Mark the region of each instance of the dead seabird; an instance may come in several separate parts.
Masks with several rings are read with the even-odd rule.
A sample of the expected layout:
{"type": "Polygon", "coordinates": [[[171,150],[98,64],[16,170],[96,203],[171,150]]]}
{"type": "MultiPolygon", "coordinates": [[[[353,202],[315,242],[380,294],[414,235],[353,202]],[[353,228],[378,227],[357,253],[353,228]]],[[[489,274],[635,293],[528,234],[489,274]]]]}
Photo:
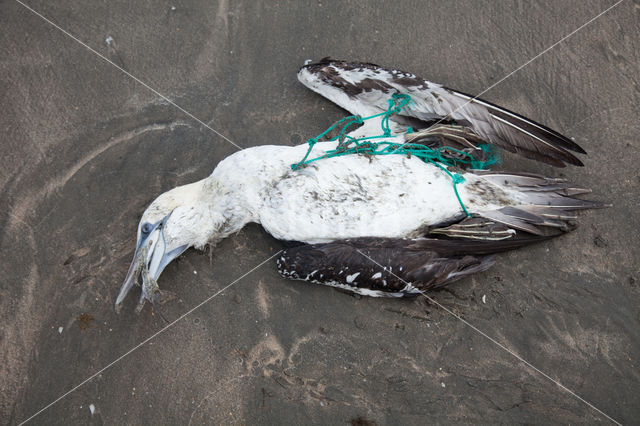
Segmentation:
{"type": "MultiPolygon", "coordinates": [[[[561,180],[523,173],[508,173],[477,170],[458,170],[462,177],[452,186],[452,173],[441,164],[406,155],[329,155],[344,143],[343,139],[316,143],[313,147],[314,160],[303,167],[291,168],[309,155],[309,146],[260,146],[242,150],[222,160],[207,179],[172,189],[155,199],[143,214],[138,227],[134,259],[115,303],[118,308],[139,276],[143,276],[141,300],[157,301],[162,296],[156,282],[166,265],[190,247],[203,249],[238,231],[248,223],[256,222],[277,239],[301,242],[301,246],[286,250],[277,261],[280,273],[286,277],[330,285],[372,296],[400,296],[424,291],[489,267],[492,263],[491,255],[559,235],[571,228],[572,210],[599,207],[603,204],[572,197],[589,191],[561,180]]],[[[385,118],[391,133],[375,142],[453,149],[441,151],[450,166],[467,157],[481,162],[487,156],[480,143],[490,144],[556,166],[583,165],[572,152],[585,153],[577,144],[553,130],[497,106],[422,79],[410,73],[386,69],[369,63],[350,63],[327,59],[302,67],[297,77],[303,84],[358,116],[376,116],[346,136],[360,138],[379,134],[385,118]],[[391,116],[383,116],[391,96],[407,96],[412,101],[391,116]]]]}

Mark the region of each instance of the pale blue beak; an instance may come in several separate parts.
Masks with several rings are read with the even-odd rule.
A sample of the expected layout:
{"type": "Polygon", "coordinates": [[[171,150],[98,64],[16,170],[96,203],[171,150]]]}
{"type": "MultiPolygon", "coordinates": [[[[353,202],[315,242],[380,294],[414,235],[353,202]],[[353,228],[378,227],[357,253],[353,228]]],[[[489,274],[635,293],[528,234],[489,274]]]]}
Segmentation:
{"type": "Polygon", "coordinates": [[[166,242],[163,230],[167,221],[171,215],[171,212],[161,220],[154,224],[148,224],[142,225],[145,229],[140,233],[131,265],[130,266],[115,303],[115,307],[117,311],[134,284],[138,284],[137,279],[141,272],[148,272],[142,274],[143,278],[142,294],[140,300],[141,304],[144,299],[148,300],[153,304],[155,298],[155,294],[149,294],[148,289],[154,286],[156,281],[166,266],[173,260],[182,254],[188,248],[187,244],[167,252],[166,242]],[[145,281],[147,277],[152,279],[153,283],[150,285],[145,281]]]}

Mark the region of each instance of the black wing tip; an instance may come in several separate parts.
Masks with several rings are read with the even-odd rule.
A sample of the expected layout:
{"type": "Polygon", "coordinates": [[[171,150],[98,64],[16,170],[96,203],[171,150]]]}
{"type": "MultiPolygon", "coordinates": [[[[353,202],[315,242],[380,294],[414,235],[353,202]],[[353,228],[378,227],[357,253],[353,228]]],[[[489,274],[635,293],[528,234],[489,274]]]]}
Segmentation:
{"type": "Polygon", "coordinates": [[[587,152],[578,144],[570,138],[547,126],[502,107],[497,106],[487,101],[483,100],[481,101],[501,111],[507,112],[511,116],[506,116],[502,115],[501,118],[506,119],[515,125],[524,124],[527,128],[525,130],[531,131],[532,133],[559,148],[572,151],[581,154],[587,155],[587,152]]]}
{"type": "MultiPolygon", "coordinates": [[[[526,145],[515,146],[515,151],[526,157],[540,161],[559,167],[563,167],[567,164],[578,166],[584,166],[581,160],[570,151],[587,155],[586,151],[576,143],[567,137],[545,126],[504,109],[500,111],[492,111],[491,116],[509,125],[512,129],[520,132],[517,137],[526,139],[530,143],[526,145]],[[505,111],[508,113],[501,113],[505,111]]],[[[502,125],[500,122],[495,124],[502,125]]],[[[506,142],[509,143],[507,137],[506,142]]]]}
{"type": "Polygon", "coordinates": [[[579,145],[573,141],[567,138],[567,140],[573,144],[573,146],[572,150],[580,154],[588,155],[588,153],[579,145]]]}
{"type": "MultiPolygon", "coordinates": [[[[457,93],[465,97],[470,99],[468,102],[480,103],[489,108],[494,118],[504,121],[515,127],[520,128],[523,132],[532,134],[534,138],[539,138],[552,146],[559,152],[551,154],[549,150],[545,152],[540,152],[532,151],[538,154],[542,154],[543,158],[549,152],[549,157],[577,166],[583,166],[583,163],[576,157],[566,150],[587,155],[587,152],[579,145],[568,137],[546,126],[515,112],[478,97],[443,86],[443,88],[451,93],[457,93]]],[[[522,155],[560,167],[565,167],[552,161],[548,161],[539,157],[535,158],[527,155],[523,152],[520,152],[522,155]]]]}

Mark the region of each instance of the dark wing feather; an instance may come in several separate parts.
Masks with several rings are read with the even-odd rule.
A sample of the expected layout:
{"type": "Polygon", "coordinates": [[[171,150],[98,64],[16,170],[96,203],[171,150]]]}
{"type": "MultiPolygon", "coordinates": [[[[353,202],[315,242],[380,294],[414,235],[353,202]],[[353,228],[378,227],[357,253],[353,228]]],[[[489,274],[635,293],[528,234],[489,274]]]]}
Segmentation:
{"type": "Polygon", "coordinates": [[[396,70],[389,70],[370,63],[350,63],[326,58],[320,62],[302,67],[298,75],[299,80],[308,87],[331,100],[352,113],[364,116],[387,110],[387,100],[396,92],[410,95],[413,102],[402,111],[400,115],[424,121],[426,125],[437,120],[453,120],[458,124],[471,127],[476,134],[488,142],[525,157],[561,167],[570,164],[581,166],[582,162],[568,150],[580,153],[586,153],[579,145],[557,132],[511,111],[497,106],[491,103],[425,80],[410,73],[396,70]]]}
{"type": "Polygon", "coordinates": [[[492,254],[515,249],[549,239],[551,237],[520,233],[508,240],[480,240],[421,238],[411,239],[370,237],[340,240],[329,243],[317,244],[305,244],[285,250],[277,262],[278,270],[284,277],[340,287],[358,293],[375,296],[395,296],[414,295],[427,290],[442,286],[474,273],[488,269],[493,263],[492,254]]]}
{"type": "Polygon", "coordinates": [[[427,290],[447,284],[472,273],[488,269],[494,263],[490,257],[474,255],[444,255],[436,250],[428,250],[421,247],[417,249],[413,240],[384,238],[361,238],[352,240],[343,240],[329,243],[298,246],[284,251],[277,263],[279,272],[285,277],[336,286],[358,293],[375,296],[396,296],[415,295],[427,290]]]}

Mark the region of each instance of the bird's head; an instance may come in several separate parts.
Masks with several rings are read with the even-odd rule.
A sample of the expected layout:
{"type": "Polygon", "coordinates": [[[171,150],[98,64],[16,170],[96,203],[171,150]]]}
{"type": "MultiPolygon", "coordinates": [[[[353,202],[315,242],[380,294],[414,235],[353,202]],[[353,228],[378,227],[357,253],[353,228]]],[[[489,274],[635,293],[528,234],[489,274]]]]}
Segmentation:
{"type": "Polygon", "coordinates": [[[198,210],[200,194],[202,183],[196,183],[175,188],[161,195],[152,202],[143,214],[137,228],[137,241],[133,259],[119,293],[115,304],[117,310],[141,274],[142,278],[142,293],[140,301],[149,300],[152,304],[159,298],[159,291],[156,281],[166,266],[192,245],[199,245],[199,241],[194,236],[193,228],[197,228],[197,221],[203,215],[198,210]]]}

